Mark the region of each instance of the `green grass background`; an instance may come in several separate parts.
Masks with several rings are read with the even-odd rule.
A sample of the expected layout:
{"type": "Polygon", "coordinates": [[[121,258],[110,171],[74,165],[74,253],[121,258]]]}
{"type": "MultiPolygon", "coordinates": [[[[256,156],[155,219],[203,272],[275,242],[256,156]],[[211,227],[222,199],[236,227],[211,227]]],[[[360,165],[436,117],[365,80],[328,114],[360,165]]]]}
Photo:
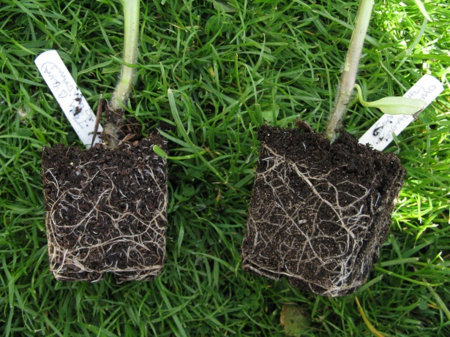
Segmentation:
{"type": "MultiPolygon", "coordinates": [[[[450,9],[447,0],[425,1],[425,8],[434,21],[428,23],[413,0],[376,1],[357,80],[371,101],[388,95],[402,95],[424,74],[432,74],[444,82],[445,92],[385,150],[398,154],[408,173],[395,213],[390,233],[368,282],[354,295],[341,298],[325,298],[293,289],[285,280],[277,283],[244,272],[240,265],[240,250],[258,153],[257,129],[263,122],[292,128],[294,119],[303,119],[319,132],[323,130],[334,100],[359,1],[233,0],[227,2],[183,0],[153,0],[141,2],[141,28],[136,83],[127,113],[141,121],[144,134],[164,122],[173,126],[163,134],[171,143],[171,156],[182,157],[169,160],[169,220],[166,268],[154,282],[117,285],[111,277],[97,284],[56,282],[49,272],[44,217],[40,161],[41,147],[60,143],[81,146],[32,61],[44,50],[57,49],[91,106],[96,109],[100,93],[109,99],[119,75],[122,46],[122,10],[119,1],[0,0],[0,334],[6,336],[284,336],[279,320],[283,303],[298,303],[310,322],[304,336],[372,336],[355,302],[356,296],[374,329],[387,336],[450,336],[450,289],[448,285],[450,258],[449,191],[450,142],[449,137],[450,9]]],[[[380,116],[380,111],[363,108],[352,101],[345,123],[348,131],[359,138],[380,116]]]]}

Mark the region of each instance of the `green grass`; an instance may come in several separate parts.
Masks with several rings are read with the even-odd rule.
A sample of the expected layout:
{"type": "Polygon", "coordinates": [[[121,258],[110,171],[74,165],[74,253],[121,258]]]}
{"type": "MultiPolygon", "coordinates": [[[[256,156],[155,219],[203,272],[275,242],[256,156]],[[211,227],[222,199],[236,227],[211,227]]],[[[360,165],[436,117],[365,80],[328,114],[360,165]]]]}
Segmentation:
{"type": "MultiPolygon", "coordinates": [[[[231,0],[226,6],[211,1],[159,0],[143,2],[137,78],[128,113],[141,121],[144,134],[164,122],[173,158],[169,162],[169,220],[166,268],[154,282],[117,285],[111,277],[98,284],[56,282],[49,272],[45,231],[40,162],[40,148],[60,143],[81,146],[34,65],[33,59],[44,50],[57,49],[92,107],[96,108],[100,93],[109,99],[119,75],[122,44],[121,7],[119,1],[1,0],[0,21],[0,334],[7,336],[138,336],[284,336],[279,316],[284,303],[298,303],[312,319],[305,336],[371,336],[356,303],[357,296],[367,318],[378,331],[387,336],[450,336],[450,228],[449,224],[450,92],[447,77],[450,72],[450,10],[446,0],[428,1],[425,6],[433,21],[427,23],[414,1],[377,1],[357,80],[371,101],[389,95],[402,95],[424,74],[429,73],[441,79],[447,90],[385,150],[396,153],[409,173],[400,196],[389,236],[369,280],[355,295],[331,300],[295,290],[285,280],[277,283],[244,272],[240,265],[240,250],[258,153],[257,128],[264,122],[291,128],[296,118],[305,120],[318,131],[323,131],[335,97],[358,2],[320,1],[231,0]]],[[[351,103],[345,123],[348,131],[359,138],[381,114],[351,103]]]]}

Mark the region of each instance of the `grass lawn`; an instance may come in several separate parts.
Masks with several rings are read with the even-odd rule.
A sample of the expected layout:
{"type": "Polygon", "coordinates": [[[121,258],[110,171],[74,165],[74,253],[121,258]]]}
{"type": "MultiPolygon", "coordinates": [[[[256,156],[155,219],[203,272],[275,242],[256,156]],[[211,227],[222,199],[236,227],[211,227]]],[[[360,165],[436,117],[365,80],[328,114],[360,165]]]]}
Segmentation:
{"type": "MultiPolygon", "coordinates": [[[[32,61],[42,51],[57,49],[91,106],[96,109],[100,93],[109,100],[119,75],[122,46],[122,8],[119,1],[0,0],[0,335],[10,336],[284,336],[279,316],[285,303],[299,304],[308,322],[302,336],[450,336],[450,227],[449,223],[450,149],[450,93],[448,77],[450,70],[450,7],[447,0],[425,1],[425,7],[432,21],[427,21],[414,0],[376,1],[357,81],[370,101],[393,95],[401,96],[425,73],[441,79],[446,89],[385,151],[397,153],[408,173],[394,214],[391,230],[368,282],[354,295],[338,298],[325,298],[296,290],[285,280],[277,283],[242,271],[240,252],[258,154],[257,128],[264,122],[291,128],[297,118],[307,121],[316,131],[323,131],[333,104],[359,1],[237,0],[228,1],[161,0],[143,1],[137,76],[128,113],[141,122],[144,134],[164,123],[173,158],[169,160],[169,180],[167,260],[163,274],[152,282],[116,284],[112,276],[97,284],[56,282],[49,271],[41,178],[41,148],[58,144],[81,146],[32,61]]],[[[347,131],[359,138],[382,114],[351,102],[345,122],[347,131]]]]}

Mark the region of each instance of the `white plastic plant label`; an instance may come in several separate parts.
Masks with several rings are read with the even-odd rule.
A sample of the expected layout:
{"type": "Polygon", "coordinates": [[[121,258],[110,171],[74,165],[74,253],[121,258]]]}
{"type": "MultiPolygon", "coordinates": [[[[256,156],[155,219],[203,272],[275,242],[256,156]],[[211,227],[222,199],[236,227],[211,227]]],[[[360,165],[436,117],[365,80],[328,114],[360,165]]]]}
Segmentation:
{"type": "MultiPolygon", "coordinates": [[[[393,134],[398,135],[414,120],[414,116],[408,115],[392,115],[384,114],[359,140],[359,144],[370,144],[375,150],[383,151],[390,143],[394,139],[393,134]]],[[[444,89],[440,81],[434,77],[429,75],[424,75],[412,88],[405,93],[403,97],[422,100],[426,102],[426,106],[425,107],[432,103],[444,89]]]]}
{"type": "MultiPolygon", "coordinates": [[[[56,50],[50,50],[40,54],[34,61],[37,67],[61,108],[84,145],[89,148],[91,144],[95,126],[96,117],[75,82],[56,50]]],[[[97,136],[94,143],[101,143],[101,138],[97,136]]],[[[104,130],[99,124],[97,132],[99,133],[104,130]]]]}

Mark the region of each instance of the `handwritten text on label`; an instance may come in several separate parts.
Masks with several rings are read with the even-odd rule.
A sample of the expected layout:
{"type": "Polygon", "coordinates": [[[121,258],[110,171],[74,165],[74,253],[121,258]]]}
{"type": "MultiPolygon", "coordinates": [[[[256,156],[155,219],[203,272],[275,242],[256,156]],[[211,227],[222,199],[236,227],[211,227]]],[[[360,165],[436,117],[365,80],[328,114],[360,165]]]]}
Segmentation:
{"type": "MultiPolygon", "coordinates": [[[[39,55],[35,60],[37,66],[43,77],[66,116],[74,129],[83,143],[88,147],[90,146],[95,125],[95,115],[59,56],[55,50],[49,50],[39,55]]],[[[100,137],[96,137],[95,143],[101,143],[100,137]]],[[[97,132],[104,131],[100,125],[97,132]]]]}

